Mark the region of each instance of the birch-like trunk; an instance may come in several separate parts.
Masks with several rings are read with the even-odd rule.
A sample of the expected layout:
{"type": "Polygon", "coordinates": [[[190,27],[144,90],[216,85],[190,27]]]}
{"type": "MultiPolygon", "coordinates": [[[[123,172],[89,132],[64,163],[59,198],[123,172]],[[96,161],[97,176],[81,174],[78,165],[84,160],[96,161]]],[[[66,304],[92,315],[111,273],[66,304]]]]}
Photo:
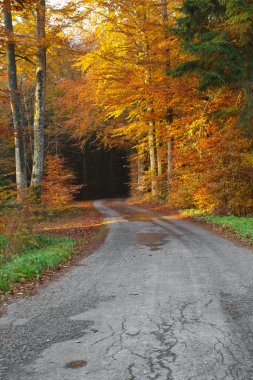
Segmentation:
{"type": "Polygon", "coordinates": [[[25,149],[24,126],[20,94],[17,82],[17,73],[15,53],[15,45],[13,33],[13,28],[11,4],[10,0],[4,0],[3,3],[2,8],[4,19],[4,25],[6,36],[6,54],[8,77],[8,82],[10,94],[10,98],[13,122],[14,128],[15,150],[16,176],[16,181],[18,193],[18,198],[22,198],[26,194],[27,190],[26,160],[25,149]]]}
{"type": "Polygon", "coordinates": [[[34,141],[33,164],[31,183],[31,187],[34,193],[38,196],[40,196],[42,191],[42,184],[44,164],[44,122],[45,100],[46,67],[46,59],[45,36],[45,12],[46,4],[45,0],[40,0],[36,8],[37,22],[37,42],[36,75],[35,106],[34,104],[34,141]]]}

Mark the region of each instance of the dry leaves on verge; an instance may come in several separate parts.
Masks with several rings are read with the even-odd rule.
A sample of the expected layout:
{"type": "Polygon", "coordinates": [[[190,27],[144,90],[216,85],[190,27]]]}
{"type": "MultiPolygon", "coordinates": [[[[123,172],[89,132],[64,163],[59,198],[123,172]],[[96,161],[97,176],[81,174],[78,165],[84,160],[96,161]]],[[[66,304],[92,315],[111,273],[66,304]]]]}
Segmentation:
{"type": "MultiPolygon", "coordinates": [[[[93,207],[93,202],[76,202],[72,204],[69,210],[67,210],[65,214],[55,219],[39,222],[34,228],[36,233],[59,237],[69,237],[77,240],[77,248],[74,254],[68,262],[54,270],[46,270],[42,277],[32,280],[34,281],[25,280],[18,284],[16,286],[10,294],[0,297],[0,303],[5,303],[12,300],[14,298],[12,297],[19,298],[26,296],[36,295],[41,286],[45,286],[52,280],[59,277],[74,266],[78,266],[81,259],[93,253],[103,242],[106,236],[106,228],[103,228],[103,220],[100,213],[93,207]]],[[[4,305],[0,310],[0,315],[4,313],[4,305]]]]}

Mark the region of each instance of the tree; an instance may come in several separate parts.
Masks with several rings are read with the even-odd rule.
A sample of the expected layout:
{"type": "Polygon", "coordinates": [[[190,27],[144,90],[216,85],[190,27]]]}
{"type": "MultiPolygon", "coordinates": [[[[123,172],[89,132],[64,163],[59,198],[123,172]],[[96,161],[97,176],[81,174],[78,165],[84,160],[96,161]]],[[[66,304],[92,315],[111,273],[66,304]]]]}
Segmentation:
{"type": "Polygon", "coordinates": [[[44,124],[45,102],[46,69],[46,57],[45,34],[45,12],[46,4],[45,0],[40,0],[36,7],[37,23],[36,27],[37,33],[37,41],[36,66],[36,87],[35,94],[34,117],[34,141],[33,164],[31,182],[31,187],[34,193],[38,196],[40,196],[42,191],[42,184],[44,161],[44,124]]]}
{"type": "Polygon", "coordinates": [[[24,127],[20,94],[17,81],[17,72],[15,50],[15,42],[13,30],[12,13],[12,5],[10,0],[4,0],[3,2],[2,9],[4,17],[4,23],[6,42],[6,55],[10,96],[11,105],[14,128],[15,149],[16,169],[16,180],[19,199],[21,198],[26,194],[27,190],[26,160],[25,151],[25,146],[24,127]]]}

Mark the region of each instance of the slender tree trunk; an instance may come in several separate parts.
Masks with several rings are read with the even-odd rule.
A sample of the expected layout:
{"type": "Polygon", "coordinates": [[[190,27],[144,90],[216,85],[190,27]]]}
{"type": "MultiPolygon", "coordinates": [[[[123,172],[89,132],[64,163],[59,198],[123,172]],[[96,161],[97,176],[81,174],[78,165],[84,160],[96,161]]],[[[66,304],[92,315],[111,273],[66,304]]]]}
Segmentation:
{"type": "Polygon", "coordinates": [[[253,63],[252,61],[253,47],[251,42],[247,48],[247,53],[245,57],[246,64],[245,65],[245,80],[243,84],[244,98],[244,104],[240,112],[239,120],[239,124],[244,131],[245,136],[252,136],[253,132],[252,128],[253,112],[253,95],[252,91],[253,85],[253,63]]]}
{"type": "MultiPolygon", "coordinates": [[[[149,153],[150,161],[151,183],[151,192],[154,199],[157,195],[157,189],[156,178],[157,174],[156,165],[156,160],[155,139],[155,122],[152,117],[154,110],[151,100],[149,107],[148,106],[147,111],[150,115],[150,120],[148,123],[148,133],[149,153]]],[[[152,80],[152,74],[151,67],[146,68],[145,79],[145,83],[147,84],[151,84],[152,80]]],[[[147,63],[151,61],[149,48],[149,44],[147,38],[145,42],[146,46],[146,50],[145,55],[146,55],[147,63]]]]}
{"type": "Polygon", "coordinates": [[[143,178],[144,169],[142,153],[140,149],[138,149],[137,164],[138,168],[137,166],[138,174],[137,172],[138,177],[137,179],[138,191],[141,193],[143,193],[144,189],[143,178]]]}
{"type": "Polygon", "coordinates": [[[25,151],[24,125],[22,111],[21,100],[17,82],[17,72],[15,54],[15,45],[13,33],[12,13],[11,8],[11,2],[8,0],[4,0],[2,7],[4,18],[4,26],[6,34],[6,53],[8,76],[8,81],[10,93],[10,97],[12,113],[14,128],[15,150],[16,174],[16,179],[18,194],[18,198],[22,198],[26,194],[27,190],[26,160],[25,151]]]}
{"type": "Polygon", "coordinates": [[[162,160],[161,149],[161,145],[159,137],[157,133],[156,134],[156,147],[157,163],[157,172],[158,176],[161,176],[162,174],[162,160]]]}
{"type": "Polygon", "coordinates": [[[156,161],[155,142],[155,135],[154,124],[151,120],[151,122],[149,122],[149,130],[148,134],[149,148],[150,164],[151,178],[151,186],[152,196],[155,198],[157,195],[156,176],[157,175],[156,168],[156,161]]]}
{"type": "MultiPolygon", "coordinates": [[[[162,0],[162,12],[164,31],[165,39],[167,40],[169,39],[168,22],[168,0],[162,0]]],[[[170,60],[170,50],[168,46],[165,50],[166,59],[165,68],[166,71],[170,70],[170,65],[171,67],[170,60]]]]}
{"type": "Polygon", "coordinates": [[[32,154],[33,147],[32,130],[32,124],[31,115],[29,111],[29,107],[28,103],[27,96],[23,96],[23,102],[25,113],[25,121],[26,121],[28,126],[29,142],[29,149],[32,154]]]}
{"type": "Polygon", "coordinates": [[[161,150],[159,146],[157,149],[157,172],[158,176],[161,176],[162,174],[162,163],[161,154],[161,150]]]}
{"type": "Polygon", "coordinates": [[[173,171],[172,164],[172,139],[169,139],[167,146],[167,169],[169,181],[171,180],[172,174],[172,169],[173,171]]]}
{"type": "Polygon", "coordinates": [[[88,184],[87,171],[87,167],[86,152],[86,148],[85,146],[82,153],[83,157],[83,183],[86,188],[88,184]]]}
{"type": "MultiPolygon", "coordinates": [[[[172,176],[173,167],[172,162],[172,140],[170,137],[167,143],[167,162],[168,184],[168,188],[169,190],[171,186],[172,176]]],[[[162,0],[162,15],[163,19],[164,31],[165,40],[169,40],[168,21],[169,21],[168,16],[168,0],[162,0]]],[[[169,71],[171,67],[170,56],[170,50],[168,46],[165,50],[165,75],[167,79],[167,72],[169,71]]],[[[168,122],[172,122],[173,117],[171,108],[170,110],[168,107],[165,111],[168,122]]]]}
{"type": "Polygon", "coordinates": [[[32,189],[37,196],[40,196],[42,191],[42,183],[44,163],[44,121],[45,99],[46,68],[46,59],[45,36],[45,10],[46,4],[45,0],[40,0],[36,8],[37,20],[37,42],[38,44],[37,49],[36,72],[36,86],[35,95],[34,118],[34,142],[33,165],[31,184],[32,189]]]}

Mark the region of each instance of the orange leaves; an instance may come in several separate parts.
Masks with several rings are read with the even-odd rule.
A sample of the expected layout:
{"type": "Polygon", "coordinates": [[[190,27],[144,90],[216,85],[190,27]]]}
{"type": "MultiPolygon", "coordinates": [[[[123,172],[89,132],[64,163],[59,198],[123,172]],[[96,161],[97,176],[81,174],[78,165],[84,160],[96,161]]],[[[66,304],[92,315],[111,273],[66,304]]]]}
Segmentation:
{"type": "Polygon", "coordinates": [[[171,201],[173,201],[182,207],[191,207],[195,205],[208,212],[223,214],[230,213],[240,215],[252,211],[253,207],[253,197],[251,181],[246,171],[246,154],[249,150],[250,146],[250,142],[244,138],[241,131],[233,118],[229,118],[222,127],[217,123],[211,122],[208,129],[206,123],[204,123],[203,133],[198,135],[194,133],[194,139],[189,138],[185,134],[183,144],[176,144],[175,167],[173,190],[171,201]]]}
{"type": "Polygon", "coordinates": [[[53,210],[64,209],[73,199],[73,197],[80,188],[80,186],[75,185],[74,180],[75,178],[72,172],[65,167],[64,160],[60,157],[49,154],[46,159],[46,173],[44,177],[43,186],[43,191],[42,200],[47,206],[53,210]]]}

